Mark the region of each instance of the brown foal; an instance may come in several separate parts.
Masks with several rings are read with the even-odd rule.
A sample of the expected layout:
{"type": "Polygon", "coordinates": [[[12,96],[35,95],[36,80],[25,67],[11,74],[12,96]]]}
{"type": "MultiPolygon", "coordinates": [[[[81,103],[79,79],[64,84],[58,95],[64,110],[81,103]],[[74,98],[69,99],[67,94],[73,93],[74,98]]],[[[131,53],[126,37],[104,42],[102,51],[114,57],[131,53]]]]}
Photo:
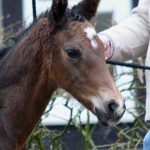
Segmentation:
{"type": "Polygon", "coordinates": [[[75,97],[75,98],[96,115],[101,123],[106,126],[118,120],[122,115],[125,109],[123,100],[112,79],[107,68],[104,58],[103,46],[100,40],[99,40],[96,32],[89,21],[95,14],[98,6],[99,0],[83,0],[77,5],[70,9],[67,8],[67,0],[53,0],[52,9],[41,15],[37,21],[29,28],[22,38],[20,38],[16,44],[0,61],[0,150],[21,150],[23,147],[28,137],[31,133],[39,120],[45,109],[53,92],[58,88],[63,88],[75,97]]]}

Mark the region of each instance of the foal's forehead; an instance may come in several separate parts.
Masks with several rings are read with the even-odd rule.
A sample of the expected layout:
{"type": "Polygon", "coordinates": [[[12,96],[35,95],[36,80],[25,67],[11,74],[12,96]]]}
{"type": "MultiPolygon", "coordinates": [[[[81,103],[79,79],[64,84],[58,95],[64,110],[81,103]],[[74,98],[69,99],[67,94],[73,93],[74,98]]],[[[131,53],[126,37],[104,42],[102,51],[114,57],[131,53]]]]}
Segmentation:
{"type": "Polygon", "coordinates": [[[82,38],[88,39],[93,49],[97,49],[98,48],[98,44],[96,40],[97,34],[96,30],[95,29],[90,22],[86,21],[82,22],[76,22],[75,24],[75,22],[71,25],[72,31],[73,29],[75,33],[78,34],[79,37],[81,34],[82,38]]]}
{"type": "Polygon", "coordinates": [[[84,32],[85,32],[87,37],[91,42],[92,47],[95,49],[99,48],[98,47],[98,44],[95,37],[97,37],[97,34],[95,29],[91,26],[87,26],[86,28],[85,26],[84,32]]]}
{"type": "Polygon", "coordinates": [[[96,36],[97,36],[96,30],[91,26],[87,26],[84,28],[84,32],[88,35],[86,36],[90,39],[92,39],[96,36]]]}

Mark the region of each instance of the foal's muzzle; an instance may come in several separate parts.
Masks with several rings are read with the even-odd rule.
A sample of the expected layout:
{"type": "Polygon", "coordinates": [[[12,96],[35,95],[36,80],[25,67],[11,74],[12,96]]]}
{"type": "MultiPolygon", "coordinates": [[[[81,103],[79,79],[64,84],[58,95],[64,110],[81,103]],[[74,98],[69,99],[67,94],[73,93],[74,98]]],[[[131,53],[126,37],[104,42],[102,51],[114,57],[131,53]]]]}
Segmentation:
{"type": "Polygon", "coordinates": [[[126,108],[125,103],[124,102],[122,106],[121,106],[116,102],[113,100],[112,100],[107,104],[106,105],[105,111],[103,111],[97,108],[95,108],[95,113],[98,118],[98,119],[101,125],[102,124],[104,126],[108,126],[112,124],[113,123],[118,122],[121,117],[122,117],[124,113],[126,108]]]}

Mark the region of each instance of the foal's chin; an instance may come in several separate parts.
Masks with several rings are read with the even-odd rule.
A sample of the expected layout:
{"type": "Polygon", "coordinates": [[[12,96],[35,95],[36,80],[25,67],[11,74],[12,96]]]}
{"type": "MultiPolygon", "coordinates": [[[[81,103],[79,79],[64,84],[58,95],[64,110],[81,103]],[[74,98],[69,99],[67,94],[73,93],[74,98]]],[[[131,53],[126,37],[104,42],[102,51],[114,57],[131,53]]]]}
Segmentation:
{"type": "Polygon", "coordinates": [[[97,109],[95,109],[95,113],[93,113],[97,116],[100,126],[105,127],[110,127],[119,122],[119,121],[122,117],[125,111],[121,112],[123,113],[119,115],[115,114],[108,114],[104,112],[97,109]]]}

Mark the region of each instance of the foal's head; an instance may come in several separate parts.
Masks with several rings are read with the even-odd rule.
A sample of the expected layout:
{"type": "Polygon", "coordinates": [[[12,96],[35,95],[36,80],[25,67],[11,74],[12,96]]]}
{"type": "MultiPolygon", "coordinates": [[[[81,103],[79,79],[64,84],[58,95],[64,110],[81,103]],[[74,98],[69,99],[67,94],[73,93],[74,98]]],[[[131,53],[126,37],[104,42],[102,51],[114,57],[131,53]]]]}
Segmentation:
{"type": "Polygon", "coordinates": [[[71,10],[67,9],[67,0],[53,0],[52,9],[49,18],[51,25],[53,21],[54,46],[55,48],[53,52],[53,61],[51,66],[53,79],[54,79],[58,86],[64,89],[70,93],[81,102],[81,103],[95,114],[103,125],[108,125],[112,122],[116,121],[121,117],[125,109],[124,106],[124,102],[110,75],[105,62],[104,55],[104,49],[102,43],[98,37],[96,32],[92,25],[89,21],[95,14],[99,1],[97,0],[84,0],[74,7],[71,10]]]}

